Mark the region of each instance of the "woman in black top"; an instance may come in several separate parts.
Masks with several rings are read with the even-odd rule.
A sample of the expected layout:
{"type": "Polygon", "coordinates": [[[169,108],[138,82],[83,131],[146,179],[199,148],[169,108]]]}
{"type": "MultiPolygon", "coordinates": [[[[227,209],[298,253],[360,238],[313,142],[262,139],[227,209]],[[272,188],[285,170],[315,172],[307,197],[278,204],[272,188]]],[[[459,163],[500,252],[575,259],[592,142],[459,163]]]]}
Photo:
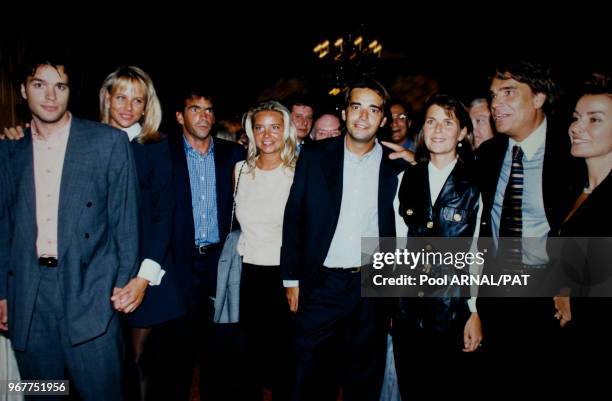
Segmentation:
{"type": "MultiPolygon", "coordinates": [[[[423,128],[417,139],[417,164],[406,170],[398,193],[400,204],[399,212],[408,226],[409,245],[415,243],[412,237],[467,237],[466,243],[469,248],[478,226],[479,210],[479,191],[474,183],[470,163],[472,158],[471,139],[472,124],[469,115],[459,100],[445,94],[436,94],[427,101],[423,128]]],[[[469,310],[466,294],[449,288],[442,288],[432,296],[420,296],[400,299],[398,312],[394,316],[392,329],[398,377],[402,399],[407,399],[420,389],[429,394],[435,393],[425,389],[434,384],[439,388],[439,377],[437,373],[442,369],[449,369],[445,380],[460,384],[466,369],[462,353],[476,351],[482,338],[480,322],[477,312],[469,310]]],[[[423,273],[432,276],[440,274],[463,274],[453,268],[425,265],[423,273]]],[[[421,251],[420,247],[408,251],[421,251]]],[[[449,383],[449,388],[458,389],[449,383]]],[[[462,270],[467,273],[468,267],[462,270]]]]}
{"type": "Polygon", "coordinates": [[[610,257],[612,230],[612,216],[609,211],[612,200],[612,178],[610,174],[612,167],[612,89],[610,76],[595,74],[586,85],[576,105],[569,131],[572,155],[585,160],[587,171],[583,192],[576,201],[561,227],[559,235],[567,238],[562,248],[559,271],[563,271],[567,278],[566,282],[570,297],[556,297],[555,302],[558,312],[556,316],[562,327],[571,322],[569,329],[570,349],[578,359],[573,362],[595,367],[579,372],[588,380],[594,378],[593,374],[599,371],[597,367],[602,365],[592,360],[597,359],[604,364],[609,362],[612,357],[612,346],[609,338],[612,333],[612,281],[612,263],[610,257]]]}

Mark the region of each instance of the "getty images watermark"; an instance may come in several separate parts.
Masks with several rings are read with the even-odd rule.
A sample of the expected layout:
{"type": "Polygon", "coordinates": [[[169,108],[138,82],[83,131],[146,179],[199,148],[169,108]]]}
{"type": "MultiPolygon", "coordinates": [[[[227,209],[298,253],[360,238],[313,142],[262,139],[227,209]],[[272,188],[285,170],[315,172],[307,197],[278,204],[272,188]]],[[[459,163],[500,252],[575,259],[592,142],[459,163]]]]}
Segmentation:
{"type": "Polygon", "coordinates": [[[588,238],[502,238],[498,239],[480,238],[477,242],[471,238],[450,238],[423,237],[419,238],[362,238],[362,296],[371,297],[467,297],[471,296],[492,297],[547,297],[564,294],[576,297],[611,297],[612,291],[612,238],[606,237],[588,238]]]}

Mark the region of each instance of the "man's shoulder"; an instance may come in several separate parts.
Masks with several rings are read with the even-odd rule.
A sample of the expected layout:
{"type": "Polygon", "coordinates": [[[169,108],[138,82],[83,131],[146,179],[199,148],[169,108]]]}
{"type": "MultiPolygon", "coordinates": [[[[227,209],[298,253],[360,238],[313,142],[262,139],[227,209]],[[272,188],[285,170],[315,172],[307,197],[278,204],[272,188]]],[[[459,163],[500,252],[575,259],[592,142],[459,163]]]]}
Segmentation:
{"type": "Polygon", "coordinates": [[[476,152],[476,158],[480,163],[490,161],[498,161],[500,153],[502,153],[506,151],[508,144],[508,136],[501,134],[497,134],[492,138],[482,143],[476,152]]]}
{"type": "Polygon", "coordinates": [[[344,140],[344,136],[339,136],[337,137],[327,138],[322,140],[309,142],[304,144],[300,152],[300,157],[321,157],[323,154],[326,157],[330,157],[329,153],[336,153],[340,155],[343,149],[344,140]]]}
{"type": "Polygon", "coordinates": [[[127,136],[124,132],[107,124],[79,118],[73,117],[71,130],[74,130],[80,133],[86,132],[88,136],[88,140],[95,141],[111,142],[122,141],[128,141],[127,136]]]}
{"type": "Polygon", "coordinates": [[[235,142],[230,141],[214,137],[213,140],[215,148],[215,151],[223,152],[229,154],[233,158],[238,157],[240,160],[245,158],[246,154],[246,151],[243,146],[235,142]]]}

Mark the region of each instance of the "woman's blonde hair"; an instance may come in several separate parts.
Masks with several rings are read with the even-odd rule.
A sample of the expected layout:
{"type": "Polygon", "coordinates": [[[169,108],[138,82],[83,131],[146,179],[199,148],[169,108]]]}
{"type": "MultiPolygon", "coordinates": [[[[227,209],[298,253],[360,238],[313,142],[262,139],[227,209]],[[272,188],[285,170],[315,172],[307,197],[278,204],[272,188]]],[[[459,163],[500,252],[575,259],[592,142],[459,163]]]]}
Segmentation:
{"type": "Polygon", "coordinates": [[[152,81],[149,75],[139,68],[134,66],[125,66],[118,69],[106,77],[99,92],[100,108],[100,118],[103,123],[110,124],[110,98],[114,91],[129,83],[139,82],[145,90],[145,103],[144,114],[140,120],[142,128],[140,133],[137,138],[138,142],[143,143],[159,141],[160,135],[158,131],[161,121],[162,115],[161,106],[152,81]]]}
{"type": "Polygon", "coordinates": [[[283,142],[281,149],[281,161],[284,166],[290,168],[294,168],[297,160],[297,132],[295,126],[292,121],[288,109],[280,103],[276,101],[268,101],[259,104],[255,107],[249,110],[245,115],[243,119],[243,125],[249,140],[247,155],[247,163],[249,170],[254,171],[256,159],[258,155],[253,129],[253,124],[258,113],[265,111],[272,111],[280,113],[282,116],[284,125],[283,142]]]}

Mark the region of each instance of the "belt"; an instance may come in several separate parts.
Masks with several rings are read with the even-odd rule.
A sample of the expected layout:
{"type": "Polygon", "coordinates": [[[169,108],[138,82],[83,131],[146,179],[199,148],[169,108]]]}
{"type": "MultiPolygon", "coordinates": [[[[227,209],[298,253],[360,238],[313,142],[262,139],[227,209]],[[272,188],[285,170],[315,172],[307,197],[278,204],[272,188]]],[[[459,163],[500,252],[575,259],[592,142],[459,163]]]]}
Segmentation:
{"type": "Polygon", "coordinates": [[[358,267],[338,268],[324,267],[328,270],[336,272],[349,273],[360,273],[362,268],[363,267],[359,266],[358,267]]]}
{"type": "Polygon", "coordinates": [[[201,255],[205,255],[209,253],[214,250],[221,248],[222,244],[223,243],[213,243],[215,244],[201,245],[196,245],[195,247],[195,251],[201,255]]]}
{"type": "Polygon", "coordinates": [[[53,268],[58,266],[58,259],[55,257],[39,257],[38,260],[39,265],[42,266],[53,268]]]}
{"type": "Polygon", "coordinates": [[[502,272],[507,273],[529,273],[540,272],[545,271],[545,270],[548,266],[548,264],[544,264],[532,265],[531,265],[524,264],[520,265],[515,268],[502,268],[502,272]]]}

